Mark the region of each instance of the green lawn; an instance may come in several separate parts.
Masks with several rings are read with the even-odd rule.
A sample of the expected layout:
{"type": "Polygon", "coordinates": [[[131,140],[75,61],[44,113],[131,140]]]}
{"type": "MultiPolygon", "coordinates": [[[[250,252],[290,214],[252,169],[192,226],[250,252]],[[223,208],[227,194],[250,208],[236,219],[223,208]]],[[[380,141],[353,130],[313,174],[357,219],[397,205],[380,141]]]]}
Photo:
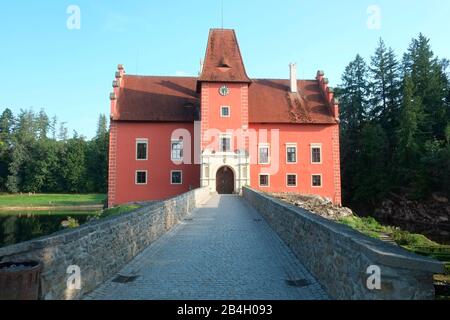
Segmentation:
{"type": "Polygon", "coordinates": [[[97,214],[101,214],[103,210],[66,210],[62,209],[54,210],[19,210],[21,211],[15,210],[16,211],[2,210],[0,207],[0,218],[5,217],[13,216],[22,217],[47,217],[54,216],[52,217],[71,216],[91,216],[97,214]]]}
{"type": "Polygon", "coordinates": [[[44,207],[67,206],[101,205],[106,198],[106,194],[30,194],[0,194],[0,208],[13,207],[44,207]]]}
{"type": "Polygon", "coordinates": [[[108,217],[115,216],[123,214],[128,213],[137,209],[141,208],[141,206],[139,205],[123,205],[118,207],[110,208],[105,210],[101,213],[101,217],[108,217]]]}

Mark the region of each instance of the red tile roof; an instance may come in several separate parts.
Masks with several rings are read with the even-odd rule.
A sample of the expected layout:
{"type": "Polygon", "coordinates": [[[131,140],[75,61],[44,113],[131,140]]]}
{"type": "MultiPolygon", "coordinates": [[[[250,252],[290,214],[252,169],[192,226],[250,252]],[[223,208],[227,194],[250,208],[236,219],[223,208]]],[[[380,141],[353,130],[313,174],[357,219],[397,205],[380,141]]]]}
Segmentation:
{"type": "Polygon", "coordinates": [[[234,30],[226,29],[211,29],[209,35],[205,58],[202,72],[199,78],[199,82],[242,82],[246,83],[251,81],[247,75],[244,65],[236,35],[234,30]]]}
{"type": "MultiPolygon", "coordinates": [[[[191,122],[198,119],[198,114],[200,103],[200,96],[196,91],[197,78],[191,77],[158,77],[125,75],[118,95],[116,120],[132,121],[191,122]]],[[[291,93],[289,89],[289,80],[271,80],[259,79],[253,81],[249,88],[249,123],[304,123],[331,124],[336,122],[326,101],[322,94],[317,80],[298,80],[299,94],[291,93]]]]}
{"type": "Polygon", "coordinates": [[[118,95],[116,120],[134,121],[185,122],[192,122],[198,119],[198,113],[200,104],[199,95],[196,91],[197,78],[191,77],[170,77],[144,76],[124,75],[123,82],[118,95]]]}
{"type": "Polygon", "coordinates": [[[253,81],[249,89],[249,123],[316,123],[321,124],[336,123],[336,119],[332,115],[329,105],[323,96],[317,80],[298,80],[298,93],[291,93],[290,88],[290,80],[259,79],[253,81]]]}

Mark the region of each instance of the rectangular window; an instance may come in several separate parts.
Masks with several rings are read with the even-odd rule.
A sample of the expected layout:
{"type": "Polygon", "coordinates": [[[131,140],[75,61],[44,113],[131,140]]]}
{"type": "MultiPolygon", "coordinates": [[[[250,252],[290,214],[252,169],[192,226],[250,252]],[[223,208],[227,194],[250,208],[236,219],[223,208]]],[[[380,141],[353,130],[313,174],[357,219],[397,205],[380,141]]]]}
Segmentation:
{"type": "Polygon", "coordinates": [[[171,184],[174,185],[181,185],[182,183],[182,171],[171,171],[171,184]]]}
{"type": "Polygon", "coordinates": [[[231,152],[231,137],[227,136],[221,136],[220,139],[220,151],[223,152],[231,152]]]}
{"type": "Polygon", "coordinates": [[[147,171],[136,171],[136,176],[135,180],[136,184],[141,185],[146,185],[147,183],[147,171]]]}
{"type": "Polygon", "coordinates": [[[269,185],[269,175],[265,174],[260,174],[259,177],[259,186],[262,187],[268,187],[269,185]]]}
{"type": "Polygon", "coordinates": [[[290,187],[296,187],[297,185],[297,175],[295,174],[288,174],[287,177],[287,186],[290,187]]]}
{"type": "Polygon", "coordinates": [[[293,164],[297,163],[297,147],[294,145],[287,145],[286,151],[287,163],[289,163],[293,164]]]}
{"type": "Polygon", "coordinates": [[[228,106],[222,106],[221,109],[221,117],[230,117],[230,107],[228,106]]]}
{"type": "Polygon", "coordinates": [[[142,139],[137,139],[136,142],[136,160],[148,160],[148,140],[142,139]]]}
{"type": "Polygon", "coordinates": [[[321,187],[322,185],[322,175],[318,174],[314,175],[312,175],[312,187],[321,187]]]}
{"type": "Polygon", "coordinates": [[[311,162],[314,164],[321,164],[322,162],[322,147],[319,145],[312,145],[311,148],[311,162]]]}
{"type": "Polygon", "coordinates": [[[259,146],[259,164],[268,164],[270,163],[270,159],[269,156],[270,150],[269,146],[259,146]]]}
{"type": "Polygon", "coordinates": [[[179,161],[183,160],[183,141],[176,140],[171,142],[171,159],[175,161],[179,161]]]}

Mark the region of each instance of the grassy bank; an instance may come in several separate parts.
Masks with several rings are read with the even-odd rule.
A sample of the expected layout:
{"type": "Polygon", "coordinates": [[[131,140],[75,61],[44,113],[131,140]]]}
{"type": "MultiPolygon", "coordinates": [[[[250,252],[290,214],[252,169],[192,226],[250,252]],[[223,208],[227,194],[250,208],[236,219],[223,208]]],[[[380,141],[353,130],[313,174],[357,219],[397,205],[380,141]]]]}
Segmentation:
{"type": "Polygon", "coordinates": [[[421,255],[430,257],[445,263],[446,267],[446,274],[442,275],[435,275],[435,281],[445,282],[450,284],[450,245],[444,245],[434,242],[423,235],[410,233],[395,227],[388,226],[384,226],[379,223],[372,217],[362,218],[354,216],[340,219],[340,222],[345,224],[361,232],[362,233],[374,238],[392,241],[406,249],[421,255]]]}
{"type": "Polygon", "coordinates": [[[124,205],[116,207],[103,210],[99,216],[101,218],[109,217],[124,214],[135,210],[140,208],[142,206],[138,205],[132,205],[134,204],[130,205],[124,205]]]}
{"type": "Polygon", "coordinates": [[[75,206],[79,206],[102,205],[106,198],[106,194],[0,194],[0,210],[15,207],[31,208],[34,207],[52,207],[75,206]]]}

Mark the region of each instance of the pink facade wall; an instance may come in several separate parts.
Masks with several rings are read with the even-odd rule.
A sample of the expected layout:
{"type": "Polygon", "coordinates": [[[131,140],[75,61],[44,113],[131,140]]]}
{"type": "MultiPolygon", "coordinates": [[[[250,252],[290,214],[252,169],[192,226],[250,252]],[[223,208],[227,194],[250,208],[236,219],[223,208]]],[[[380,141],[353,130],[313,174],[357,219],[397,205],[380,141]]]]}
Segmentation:
{"type": "MultiPolygon", "coordinates": [[[[201,115],[202,149],[204,150],[207,145],[211,147],[210,143],[214,142],[214,138],[205,139],[204,133],[209,130],[215,129],[223,133],[227,133],[227,130],[234,130],[241,129],[245,126],[248,126],[248,84],[230,83],[226,84],[230,91],[229,95],[223,96],[219,94],[219,88],[224,84],[220,83],[203,83],[201,93],[201,115]],[[221,117],[221,107],[226,106],[230,108],[230,117],[221,117]]],[[[216,140],[214,151],[218,151],[219,145],[216,140]]],[[[236,141],[234,141],[233,145],[236,145],[236,141]]]]}
{"type": "MultiPolygon", "coordinates": [[[[244,148],[250,151],[250,184],[253,188],[269,192],[287,192],[318,195],[329,198],[336,204],[341,204],[340,166],[339,151],[339,125],[279,124],[248,124],[248,84],[234,83],[226,83],[231,93],[225,96],[218,94],[222,83],[202,83],[201,92],[201,150],[211,146],[211,142],[215,141],[213,149],[218,152],[219,142],[218,138],[204,139],[204,132],[213,129],[225,134],[229,130],[249,130],[250,134],[256,135],[256,141],[246,139],[244,148]],[[258,164],[258,143],[269,143],[272,155],[270,165],[258,164]],[[297,145],[297,164],[288,164],[286,158],[286,146],[293,143],[297,145]],[[322,145],[322,160],[320,164],[312,164],[311,159],[311,144],[322,145]],[[268,187],[259,187],[259,173],[270,173],[270,182],[268,187]],[[293,187],[287,186],[287,174],[297,174],[297,185],[293,187]],[[316,174],[322,175],[322,187],[312,187],[312,176],[316,174]],[[230,106],[230,117],[221,117],[220,106],[230,106]],[[279,133],[279,141],[272,141],[272,132],[276,129],[279,133]],[[278,162],[276,164],[274,143],[279,144],[278,162]],[[267,131],[267,137],[259,134],[267,131]],[[272,170],[267,172],[268,167],[272,170]]],[[[200,186],[200,164],[194,164],[194,123],[165,123],[112,121],[111,125],[108,205],[111,206],[138,201],[161,200],[175,196],[200,186]],[[191,139],[190,143],[192,164],[177,165],[170,160],[172,132],[183,128],[189,132],[191,139]],[[148,161],[136,160],[136,139],[147,139],[149,152],[148,161]],[[171,170],[183,170],[183,185],[171,185],[171,170]],[[137,185],[135,179],[137,170],[145,170],[149,173],[147,185],[137,185]]],[[[233,142],[233,152],[237,146],[236,138],[233,142]]]]}
{"type": "MultiPolygon", "coordinates": [[[[191,136],[194,137],[194,123],[153,123],[121,122],[112,121],[115,128],[115,139],[117,147],[115,153],[115,169],[111,171],[109,181],[115,184],[108,189],[114,192],[114,196],[109,198],[109,206],[138,201],[160,200],[169,198],[183,193],[200,186],[200,165],[186,164],[177,165],[171,161],[171,140],[173,131],[180,128],[188,130],[191,136]],[[136,139],[148,139],[148,160],[136,160],[136,139]],[[135,180],[135,170],[147,170],[148,174],[147,185],[136,185],[135,180]],[[171,185],[171,170],[183,170],[183,185],[171,185]]],[[[192,145],[190,154],[194,155],[194,146],[192,145]]]]}
{"type": "MultiPolygon", "coordinates": [[[[337,204],[341,204],[340,186],[336,189],[335,171],[340,171],[339,164],[339,159],[337,159],[337,169],[335,165],[334,139],[333,134],[338,125],[301,125],[279,124],[251,124],[249,128],[258,131],[267,129],[268,137],[267,141],[270,145],[271,152],[273,153],[274,149],[271,143],[273,129],[279,129],[279,162],[278,173],[270,176],[270,183],[269,187],[259,187],[259,173],[265,173],[264,170],[274,165],[274,159],[271,159],[271,164],[267,165],[255,164],[251,166],[251,187],[266,192],[287,192],[319,195],[330,199],[337,204]],[[286,147],[288,143],[297,143],[297,164],[288,164],[286,158],[286,147]],[[322,148],[322,164],[313,164],[311,161],[311,144],[321,144],[322,148]],[[297,187],[287,187],[286,174],[297,174],[297,187]],[[313,174],[322,174],[322,187],[312,187],[312,183],[311,179],[313,174]]],[[[252,163],[257,162],[259,159],[253,159],[252,163]]]]}

